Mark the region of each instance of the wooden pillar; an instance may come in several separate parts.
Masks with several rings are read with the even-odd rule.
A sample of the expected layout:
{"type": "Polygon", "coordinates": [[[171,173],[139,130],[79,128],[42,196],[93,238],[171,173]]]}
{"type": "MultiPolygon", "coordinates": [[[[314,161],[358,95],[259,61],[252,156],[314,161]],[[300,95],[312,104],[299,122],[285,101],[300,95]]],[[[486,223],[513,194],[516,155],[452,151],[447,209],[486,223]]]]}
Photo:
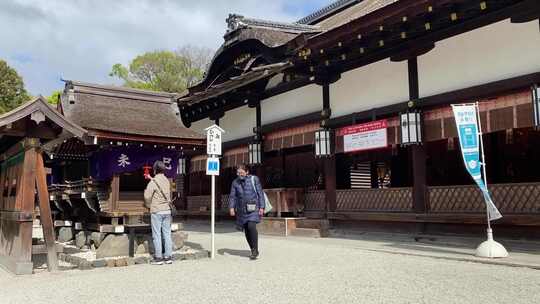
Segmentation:
{"type": "Polygon", "coordinates": [[[47,262],[49,272],[54,272],[58,270],[58,264],[56,252],[56,248],[54,230],[49,200],[49,195],[47,187],[46,176],[42,153],[40,152],[36,153],[37,158],[36,165],[36,183],[39,201],[40,217],[44,237],[47,250],[47,262]]]}
{"type": "Polygon", "coordinates": [[[327,212],[334,212],[337,210],[336,177],[336,158],[333,154],[331,157],[324,159],[325,187],[326,206],[327,212]]]}
{"type": "Polygon", "coordinates": [[[117,212],[119,207],[120,184],[120,177],[118,174],[114,174],[111,181],[111,189],[110,198],[111,205],[110,203],[111,208],[111,212],[117,212]]]}
{"type": "MultiPolygon", "coordinates": [[[[413,170],[413,211],[416,213],[425,213],[427,210],[427,201],[428,195],[427,195],[426,162],[426,153],[424,145],[415,145],[411,147],[413,170]]],[[[419,97],[419,90],[418,69],[417,58],[415,57],[408,60],[408,68],[409,90],[410,100],[417,100],[419,97]]]]}
{"type": "Polygon", "coordinates": [[[181,200],[183,209],[186,210],[188,209],[187,199],[191,191],[190,187],[191,187],[190,177],[191,177],[190,173],[191,167],[191,159],[187,157],[186,156],[185,164],[186,168],[185,169],[185,173],[182,177],[182,180],[183,190],[181,194],[182,196],[181,200]]]}
{"type": "MultiPolygon", "coordinates": [[[[34,148],[24,151],[24,160],[22,172],[17,189],[15,210],[29,214],[33,213],[35,204],[36,166],[36,152],[34,148]]],[[[19,246],[15,246],[15,248],[19,247],[19,254],[15,255],[18,262],[23,263],[31,262],[32,248],[32,231],[33,221],[26,221],[24,222],[20,222],[18,229],[19,237],[19,246]]]]}
{"type": "MultiPolygon", "coordinates": [[[[324,159],[325,189],[326,208],[327,212],[334,212],[337,210],[336,191],[336,157],[332,153],[332,156],[324,159]]],[[[323,109],[322,116],[321,126],[326,128],[327,124],[327,120],[331,117],[330,94],[330,83],[328,82],[322,84],[323,109]]],[[[332,141],[331,148],[334,144],[332,141]]]]}
{"type": "Polygon", "coordinates": [[[264,148],[263,144],[264,144],[262,133],[262,111],[260,101],[255,103],[256,117],[256,124],[254,130],[254,140],[260,142],[262,151],[261,152],[261,163],[255,166],[255,173],[258,177],[264,190],[265,185],[266,177],[265,179],[264,159],[263,154],[264,156],[264,148]]]}
{"type": "Polygon", "coordinates": [[[412,146],[413,177],[413,211],[416,213],[423,213],[427,211],[427,203],[426,168],[426,156],[425,147],[418,145],[412,146]]]}

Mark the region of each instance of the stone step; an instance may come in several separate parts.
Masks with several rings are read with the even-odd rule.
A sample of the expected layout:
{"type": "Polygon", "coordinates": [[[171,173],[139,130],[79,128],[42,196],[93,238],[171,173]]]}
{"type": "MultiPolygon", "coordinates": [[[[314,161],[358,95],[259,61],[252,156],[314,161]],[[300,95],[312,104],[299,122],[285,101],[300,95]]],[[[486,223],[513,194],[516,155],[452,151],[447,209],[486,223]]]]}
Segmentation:
{"type": "Polygon", "coordinates": [[[304,228],[319,229],[328,230],[329,228],[329,224],[328,220],[314,219],[301,219],[297,221],[296,222],[296,227],[299,228],[304,228]]]}
{"type": "Polygon", "coordinates": [[[297,228],[293,230],[292,230],[290,234],[292,236],[309,237],[316,238],[327,237],[328,235],[328,231],[326,230],[317,229],[309,228],[297,228]]]}

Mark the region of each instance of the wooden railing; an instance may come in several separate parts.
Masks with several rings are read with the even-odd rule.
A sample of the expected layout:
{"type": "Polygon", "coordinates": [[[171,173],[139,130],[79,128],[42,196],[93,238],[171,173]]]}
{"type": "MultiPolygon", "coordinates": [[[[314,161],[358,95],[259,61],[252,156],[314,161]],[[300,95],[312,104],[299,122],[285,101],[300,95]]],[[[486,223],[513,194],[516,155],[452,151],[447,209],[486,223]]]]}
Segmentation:
{"type": "Polygon", "coordinates": [[[207,195],[205,196],[188,196],[187,199],[187,210],[192,211],[206,211],[210,210],[210,208],[211,196],[207,195]]]}
{"type": "MultiPolygon", "coordinates": [[[[430,213],[480,213],[485,212],[486,206],[481,192],[476,185],[465,185],[462,186],[428,187],[429,199],[429,207],[428,209],[430,213]]],[[[521,183],[517,184],[497,184],[489,185],[489,190],[495,204],[502,214],[540,214],[540,183],[521,183]]]]}
{"type": "Polygon", "coordinates": [[[305,192],[304,199],[304,205],[305,211],[325,211],[326,207],[326,202],[325,191],[323,190],[310,190],[305,192]]]}
{"type": "Polygon", "coordinates": [[[379,212],[407,212],[412,210],[412,188],[389,188],[387,189],[370,189],[338,190],[336,194],[337,196],[337,211],[351,211],[356,212],[360,211],[379,212]]]}
{"type": "MultiPolygon", "coordinates": [[[[192,211],[210,211],[211,207],[211,195],[206,195],[204,196],[187,196],[187,210],[192,211]]],[[[216,202],[216,206],[217,210],[223,211],[228,209],[229,199],[229,194],[225,194],[221,196],[221,202],[216,202]]]]}

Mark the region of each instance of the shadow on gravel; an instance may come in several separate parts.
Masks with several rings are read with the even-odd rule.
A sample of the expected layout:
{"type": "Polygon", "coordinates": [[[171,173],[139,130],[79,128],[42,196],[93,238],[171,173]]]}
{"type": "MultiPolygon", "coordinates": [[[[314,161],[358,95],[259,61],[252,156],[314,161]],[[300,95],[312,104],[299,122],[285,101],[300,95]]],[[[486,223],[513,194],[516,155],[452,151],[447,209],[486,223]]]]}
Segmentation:
{"type": "Polygon", "coordinates": [[[428,246],[424,244],[422,245],[406,244],[402,244],[396,243],[398,244],[385,245],[385,247],[389,247],[399,249],[401,249],[419,251],[435,253],[450,254],[468,256],[470,256],[470,254],[461,251],[441,248],[436,248],[431,246],[427,247],[428,246]]]}
{"type": "Polygon", "coordinates": [[[225,249],[219,249],[218,252],[218,254],[223,255],[227,254],[229,255],[233,255],[243,257],[249,257],[251,253],[249,250],[243,250],[225,249]]]}
{"type": "Polygon", "coordinates": [[[184,245],[196,250],[204,250],[204,249],[200,244],[191,242],[184,242],[184,245]]]}
{"type": "MultiPolygon", "coordinates": [[[[197,232],[210,233],[211,229],[211,225],[210,220],[206,221],[194,220],[189,220],[180,222],[183,224],[183,230],[187,232],[197,232]]],[[[216,222],[215,231],[217,234],[232,233],[236,233],[237,231],[235,228],[235,221],[223,221],[221,222],[216,222]]]]}

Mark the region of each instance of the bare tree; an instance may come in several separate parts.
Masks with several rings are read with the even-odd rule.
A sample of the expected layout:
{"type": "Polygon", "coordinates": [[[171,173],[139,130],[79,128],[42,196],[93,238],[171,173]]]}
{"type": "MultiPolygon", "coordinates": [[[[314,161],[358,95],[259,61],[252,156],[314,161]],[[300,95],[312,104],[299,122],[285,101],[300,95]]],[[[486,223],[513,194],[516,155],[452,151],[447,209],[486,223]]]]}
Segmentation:
{"type": "Polygon", "coordinates": [[[190,87],[192,86],[202,79],[212,59],[214,52],[213,50],[209,48],[196,46],[192,45],[188,45],[180,47],[176,50],[176,54],[186,59],[187,69],[193,72],[187,74],[190,76],[187,80],[187,86],[190,87]]]}

